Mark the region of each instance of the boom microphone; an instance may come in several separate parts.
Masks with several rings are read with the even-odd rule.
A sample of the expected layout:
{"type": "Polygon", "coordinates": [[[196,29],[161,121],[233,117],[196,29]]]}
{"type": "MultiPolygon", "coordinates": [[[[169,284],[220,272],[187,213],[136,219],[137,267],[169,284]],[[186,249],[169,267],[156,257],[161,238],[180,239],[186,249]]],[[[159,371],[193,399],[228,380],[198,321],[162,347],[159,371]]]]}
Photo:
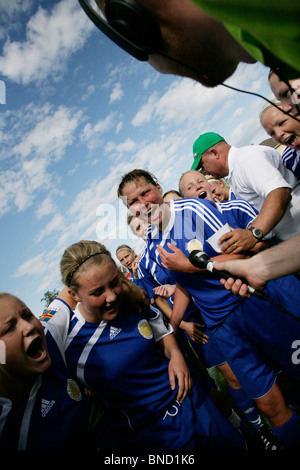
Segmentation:
{"type": "MultiPolygon", "coordinates": [[[[191,249],[189,257],[189,261],[196,267],[207,270],[221,279],[227,279],[231,278],[235,280],[238,279],[229,273],[225,271],[218,270],[213,267],[213,262],[205,252],[195,249],[191,249]]],[[[270,302],[273,305],[287,314],[292,318],[298,322],[300,322],[300,319],[280,305],[275,302],[271,299],[262,291],[256,289],[249,285],[243,280],[242,280],[247,286],[248,293],[262,300],[270,302]]]]}

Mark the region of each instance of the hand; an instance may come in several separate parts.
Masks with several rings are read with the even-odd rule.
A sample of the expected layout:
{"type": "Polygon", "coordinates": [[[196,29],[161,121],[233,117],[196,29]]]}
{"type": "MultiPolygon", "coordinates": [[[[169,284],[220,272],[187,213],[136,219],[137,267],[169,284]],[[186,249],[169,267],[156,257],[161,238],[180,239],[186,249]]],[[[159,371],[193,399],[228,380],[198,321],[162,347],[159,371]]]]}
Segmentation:
{"type": "Polygon", "coordinates": [[[234,280],[233,278],[226,279],[228,280],[222,279],[220,280],[221,284],[228,290],[232,291],[233,295],[240,296],[244,298],[249,298],[252,296],[248,293],[247,286],[247,285],[243,283],[241,279],[234,280]]]}
{"type": "Polygon", "coordinates": [[[239,279],[235,281],[232,278],[227,280],[228,281],[223,280],[222,283],[227,290],[232,290],[235,295],[240,295],[244,296],[246,292],[246,288],[241,279],[246,279],[249,284],[253,287],[257,289],[264,289],[267,284],[266,280],[260,275],[260,271],[256,265],[256,255],[251,258],[245,259],[240,259],[221,261],[213,260],[213,265],[216,270],[226,271],[239,279]]]}
{"type": "Polygon", "coordinates": [[[162,285],[155,288],[153,290],[156,296],[157,295],[167,299],[168,298],[169,298],[174,294],[176,286],[176,284],[173,285],[167,284],[163,285],[162,285]]]}
{"type": "Polygon", "coordinates": [[[205,326],[204,324],[194,323],[196,322],[191,322],[181,321],[180,326],[180,328],[186,332],[194,342],[199,343],[205,344],[208,342],[209,336],[202,332],[200,328],[204,328],[205,326]]]}
{"type": "Polygon", "coordinates": [[[192,267],[194,271],[193,266],[183,252],[178,248],[172,244],[168,242],[167,246],[171,249],[173,253],[169,252],[162,247],[158,245],[157,250],[161,258],[162,265],[167,269],[174,271],[180,271],[187,272],[192,267]]]}
{"type": "Polygon", "coordinates": [[[252,249],[257,243],[257,239],[253,235],[251,231],[246,229],[234,229],[230,232],[228,232],[221,237],[218,241],[219,245],[223,243],[221,251],[226,254],[236,254],[244,251],[248,251],[252,249]]]}
{"type": "Polygon", "coordinates": [[[171,388],[174,391],[176,384],[176,377],[178,382],[178,390],[177,399],[181,404],[188,394],[192,386],[192,381],[189,370],[181,353],[177,353],[172,354],[169,364],[169,377],[171,388]]]}

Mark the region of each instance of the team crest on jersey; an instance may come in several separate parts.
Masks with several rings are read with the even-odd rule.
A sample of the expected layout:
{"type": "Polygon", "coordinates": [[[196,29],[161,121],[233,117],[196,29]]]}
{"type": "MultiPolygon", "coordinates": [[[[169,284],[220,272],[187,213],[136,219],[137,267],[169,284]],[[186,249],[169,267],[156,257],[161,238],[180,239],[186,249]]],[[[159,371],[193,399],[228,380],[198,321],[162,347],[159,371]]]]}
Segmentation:
{"type": "Polygon", "coordinates": [[[71,379],[67,379],[67,391],[69,396],[74,400],[78,402],[82,399],[81,391],[75,381],[71,379]]]}
{"type": "Polygon", "coordinates": [[[153,333],[151,328],[150,325],[147,320],[143,319],[138,324],[138,329],[140,334],[146,339],[152,339],[153,337],[153,333]]]}
{"type": "Polygon", "coordinates": [[[187,244],[187,249],[189,253],[190,253],[195,250],[203,251],[203,244],[197,239],[191,239],[187,244]]]}
{"type": "Polygon", "coordinates": [[[46,309],[39,318],[40,321],[44,321],[45,322],[52,318],[53,316],[57,311],[57,309],[49,310],[46,309]]]}

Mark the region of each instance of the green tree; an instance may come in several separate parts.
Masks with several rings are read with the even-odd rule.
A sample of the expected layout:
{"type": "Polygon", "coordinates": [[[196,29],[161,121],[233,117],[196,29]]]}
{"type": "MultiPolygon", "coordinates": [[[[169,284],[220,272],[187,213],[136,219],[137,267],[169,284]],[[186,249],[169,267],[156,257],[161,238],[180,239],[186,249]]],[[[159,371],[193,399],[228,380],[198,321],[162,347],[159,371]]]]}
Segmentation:
{"type": "Polygon", "coordinates": [[[45,308],[47,308],[50,304],[57,296],[59,293],[59,291],[55,289],[52,291],[48,291],[44,293],[44,297],[41,300],[41,302],[45,302],[45,308]]]}

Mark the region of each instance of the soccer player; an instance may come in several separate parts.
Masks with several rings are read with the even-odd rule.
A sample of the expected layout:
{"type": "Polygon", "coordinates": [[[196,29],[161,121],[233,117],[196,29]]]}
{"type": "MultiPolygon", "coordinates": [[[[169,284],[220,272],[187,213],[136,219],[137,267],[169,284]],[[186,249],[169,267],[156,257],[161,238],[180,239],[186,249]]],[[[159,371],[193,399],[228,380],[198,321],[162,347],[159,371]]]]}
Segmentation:
{"type": "MultiPolygon", "coordinates": [[[[68,307],[63,303],[56,305],[57,311],[47,322],[47,327],[65,339],[65,352],[68,366],[76,375],[78,380],[103,399],[114,412],[114,423],[116,434],[121,433],[122,441],[119,447],[111,441],[111,449],[138,451],[222,449],[244,448],[244,443],[237,431],[215,407],[207,395],[206,391],[195,383],[191,388],[191,376],[172,332],[164,325],[160,312],[150,307],[140,312],[133,308],[129,296],[123,295],[123,285],[115,263],[110,254],[100,242],[82,241],[72,245],[65,250],[60,263],[62,277],[69,294],[78,303],[70,320],[68,307]]],[[[132,291],[140,288],[129,281],[132,291]]]]}
{"type": "MultiPolygon", "coordinates": [[[[244,299],[236,296],[221,287],[219,280],[205,270],[191,273],[172,271],[174,280],[191,294],[211,332],[215,337],[227,360],[239,381],[249,396],[253,398],[258,408],[269,417],[274,433],[286,448],[295,448],[299,445],[300,418],[286,403],[276,381],[275,365],[288,371],[296,380],[300,379],[299,367],[291,361],[291,347],[293,342],[300,334],[300,324],[272,305],[255,297],[244,299]]],[[[171,201],[169,205],[162,201],[162,189],[155,179],[149,172],[142,170],[133,170],[122,178],[118,188],[118,196],[125,199],[128,208],[138,216],[147,219],[152,226],[148,233],[147,243],[152,256],[159,260],[158,254],[160,246],[171,252],[170,246],[174,245],[189,257],[188,244],[196,241],[211,258],[222,253],[218,241],[223,234],[230,231],[226,210],[221,214],[214,203],[210,201],[193,199],[171,201]]],[[[268,283],[266,291],[268,296],[300,318],[299,308],[295,301],[300,293],[300,282],[293,276],[287,276],[268,283]]],[[[182,312],[174,306],[171,322],[176,331],[182,317],[182,312]]]]}
{"type": "Polygon", "coordinates": [[[88,433],[88,424],[91,412],[90,406],[85,398],[83,390],[66,368],[64,355],[61,343],[56,341],[49,331],[45,336],[41,322],[19,298],[7,293],[0,293],[0,341],[4,346],[5,356],[0,362],[0,450],[87,450],[92,448],[87,441],[88,433]]]}

